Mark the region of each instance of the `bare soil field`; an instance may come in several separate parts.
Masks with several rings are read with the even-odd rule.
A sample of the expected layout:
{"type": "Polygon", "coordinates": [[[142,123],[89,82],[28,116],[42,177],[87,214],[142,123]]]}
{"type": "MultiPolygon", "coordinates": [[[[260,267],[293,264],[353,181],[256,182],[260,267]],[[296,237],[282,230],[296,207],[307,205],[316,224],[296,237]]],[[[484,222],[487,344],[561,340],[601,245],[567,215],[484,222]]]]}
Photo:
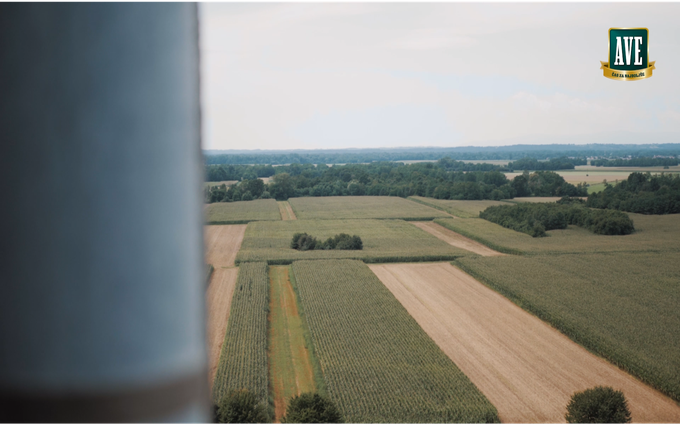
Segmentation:
{"type": "Polygon", "coordinates": [[[542,321],[448,263],[431,263],[427,264],[404,264],[372,265],[368,266],[404,306],[428,334],[496,407],[502,422],[523,423],[563,423],[567,404],[572,393],[599,385],[607,385],[623,391],[635,422],[655,422],[678,423],[680,419],[680,406],[672,400],[588,351],[542,321]]]}
{"type": "Polygon", "coordinates": [[[209,380],[210,388],[213,388],[213,383],[219,360],[222,346],[225,336],[232,298],[238,273],[238,268],[216,268],[212,275],[210,283],[206,292],[208,358],[209,360],[209,380]]]}
{"type": "Polygon", "coordinates": [[[281,219],[285,221],[288,220],[297,220],[297,218],[289,202],[287,201],[277,201],[277,202],[281,216],[281,219]]]}
{"type": "Polygon", "coordinates": [[[433,222],[411,222],[417,227],[429,233],[443,241],[448,243],[453,246],[467,250],[483,256],[498,256],[505,255],[469,238],[454,232],[433,222]]]}
{"type": "Polygon", "coordinates": [[[213,265],[216,271],[221,267],[233,267],[235,258],[240,248],[245,232],[247,225],[204,225],[205,251],[205,263],[213,265]]]}

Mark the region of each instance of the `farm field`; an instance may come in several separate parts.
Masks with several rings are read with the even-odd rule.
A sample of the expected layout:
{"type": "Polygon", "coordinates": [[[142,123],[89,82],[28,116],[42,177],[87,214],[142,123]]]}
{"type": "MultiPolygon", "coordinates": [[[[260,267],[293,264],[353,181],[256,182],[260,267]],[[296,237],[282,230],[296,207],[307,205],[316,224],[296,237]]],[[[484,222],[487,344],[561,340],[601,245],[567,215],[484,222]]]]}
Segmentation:
{"type": "Polygon", "coordinates": [[[561,197],[517,197],[506,201],[509,202],[513,202],[517,203],[521,202],[538,203],[548,203],[555,202],[561,199],[561,197]]]}
{"type": "Polygon", "coordinates": [[[305,220],[266,222],[254,222],[249,224],[240,250],[236,258],[237,263],[248,261],[266,261],[270,264],[288,264],[295,260],[314,259],[353,258],[371,262],[410,261],[428,261],[452,259],[462,255],[470,255],[469,251],[454,247],[402,220],[349,220],[305,220]],[[298,251],[289,247],[294,234],[304,232],[314,236],[321,241],[340,233],[360,236],[363,242],[363,250],[328,250],[298,251]]]}
{"type": "Polygon", "coordinates": [[[630,235],[620,236],[598,235],[577,226],[570,226],[566,229],[547,231],[548,237],[534,238],[526,234],[514,231],[482,219],[436,219],[435,222],[440,225],[484,244],[491,248],[505,253],[526,255],[609,252],[647,252],[680,251],[680,215],[665,215],[657,216],[628,213],[634,223],[636,231],[630,235]]]}
{"type": "Polygon", "coordinates": [[[460,218],[471,218],[478,217],[480,212],[491,206],[502,205],[507,205],[507,202],[503,201],[485,200],[468,201],[454,200],[445,200],[416,196],[407,198],[413,201],[425,204],[441,210],[460,218]]]}
{"type": "Polygon", "coordinates": [[[499,252],[495,251],[480,243],[456,233],[433,222],[412,222],[413,225],[431,234],[441,240],[453,246],[470,251],[476,254],[484,256],[505,255],[499,252]]]}
{"type": "Polygon", "coordinates": [[[362,262],[349,260],[296,261],[292,268],[299,292],[299,296],[311,334],[317,359],[323,371],[329,396],[338,406],[347,422],[375,423],[380,422],[485,422],[498,421],[497,411],[469,380],[430,338],[390,292],[362,262]]]}
{"type": "MultiPolygon", "coordinates": [[[[667,173],[676,173],[680,172],[680,167],[676,166],[664,170],[663,167],[597,167],[589,166],[576,166],[574,170],[557,170],[555,172],[563,177],[565,181],[572,184],[584,183],[594,184],[601,183],[605,180],[612,184],[618,181],[626,180],[632,172],[651,172],[652,174],[667,173]]],[[[522,174],[522,172],[514,172],[512,173],[504,173],[508,179],[512,179],[518,175],[522,174]]]]}
{"type": "Polygon", "coordinates": [[[216,269],[220,267],[233,267],[236,255],[240,248],[246,229],[247,225],[206,225],[204,228],[205,254],[205,260],[207,264],[211,264],[216,269]]]}
{"type": "MultiPolygon", "coordinates": [[[[504,297],[448,263],[431,264],[394,264],[369,266],[423,328],[497,408],[501,421],[515,423],[550,423],[563,422],[567,404],[572,393],[598,385],[609,385],[624,392],[635,422],[678,422],[680,418],[680,407],[672,400],[594,355],[536,317],[523,310],[504,297]]],[[[541,275],[536,270],[524,268],[526,274],[541,275]]],[[[496,260],[502,259],[512,263],[512,257],[487,257],[496,260]]],[[[603,299],[593,296],[592,301],[601,305],[603,299]]],[[[542,287],[556,287],[551,281],[542,287]]]]}
{"type": "MultiPolygon", "coordinates": [[[[462,258],[456,261],[464,270],[526,309],[554,326],[572,339],[674,398],[680,401],[680,308],[680,263],[676,252],[633,253],[519,257],[492,257],[462,258]]],[[[664,420],[668,422],[679,422],[678,416],[664,420]]]]}
{"type": "Polygon", "coordinates": [[[209,182],[204,182],[204,185],[208,187],[220,186],[223,184],[227,186],[227,187],[239,182],[236,180],[229,180],[229,181],[209,182]]]}
{"type": "Polygon", "coordinates": [[[290,198],[289,202],[299,220],[316,219],[399,219],[424,221],[439,217],[448,217],[448,214],[428,206],[412,202],[403,198],[384,196],[341,196],[339,197],[314,197],[290,198]]]}
{"type": "Polygon", "coordinates": [[[227,269],[219,268],[213,272],[206,294],[207,326],[207,341],[209,380],[210,387],[212,388],[222,346],[224,341],[230,310],[231,302],[238,273],[238,268],[233,268],[227,269]]]}
{"type": "Polygon", "coordinates": [[[270,286],[269,327],[269,370],[272,395],[274,399],[275,418],[278,422],[284,414],[289,399],[304,392],[312,392],[316,390],[311,355],[305,344],[304,326],[299,313],[295,294],[289,278],[289,266],[274,266],[269,268],[270,286]]]}
{"type": "Polygon", "coordinates": [[[261,402],[269,403],[269,393],[267,339],[269,299],[269,287],[266,263],[247,263],[240,266],[232,298],[229,318],[212,391],[212,399],[216,402],[233,390],[247,389],[255,394],[261,402]]]}
{"type": "Polygon", "coordinates": [[[204,212],[207,224],[245,224],[252,221],[269,220],[282,220],[276,200],[270,199],[259,199],[251,201],[221,202],[206,204],[204,212]]]}
{"type": "Polygon", "coordinates": [[[283,220],[295,220],[297,219],[288,201],[277,201],[282,221],[283,220]]]}

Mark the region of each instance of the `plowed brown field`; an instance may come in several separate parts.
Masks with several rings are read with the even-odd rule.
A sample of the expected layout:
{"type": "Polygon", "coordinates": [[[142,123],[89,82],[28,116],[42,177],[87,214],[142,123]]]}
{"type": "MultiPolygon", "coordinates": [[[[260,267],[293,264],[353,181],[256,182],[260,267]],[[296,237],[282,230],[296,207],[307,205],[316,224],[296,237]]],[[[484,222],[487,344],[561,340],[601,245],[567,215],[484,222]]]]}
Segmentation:
{"type": "Polygon", "coordinates": [[[414,225],[438,238],[443,241],[448,243],[453,246],[467,250],[483,256],[501,256],[506,254],[504,254],[491,249],[486,246],[437,224],[433,222],[410,222],[414,225]]]}
{"type": "Polygon", "coordinates": [[[245,232],[247,225],[204,225],[205,245],[206,249],[205,256],[205,260],[207,264],[212,264],[216,270],[220,267],[233,267],[235,258],[240,248],[245,232]]]}
{"type": "Polygon", "coordinates": [[[238,273],[238,268],[216,268],[213,272],[209,286],[206,292],[207,324],[207,334],[209,365],[209,379],[210,389],[212,387],[219,360],[221,349],[225,336],[232,298],[238,273]]]}
{"type": "Polygon", "coordinates": [[[657,422],[680,423],[680,407],[677,403],[588,351],[542,321],[448,263],[409,264],[369,265],[371,269],[390,290],[429,335],[496,407],[503,422],[524,423],[552,423],[563,422],[567,404],[573,392],[599,385],[611,386],[623,392],[628,401],[634,422],[657,422]]]}

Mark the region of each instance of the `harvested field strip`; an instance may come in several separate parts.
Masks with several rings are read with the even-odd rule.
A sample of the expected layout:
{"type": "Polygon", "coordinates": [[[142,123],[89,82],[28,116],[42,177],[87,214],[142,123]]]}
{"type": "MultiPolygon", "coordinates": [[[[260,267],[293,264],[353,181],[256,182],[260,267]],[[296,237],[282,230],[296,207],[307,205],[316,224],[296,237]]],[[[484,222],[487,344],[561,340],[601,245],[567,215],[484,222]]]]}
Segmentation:
{"type": "Polygon", "coordinates": [[[347,219],[343,220],[303,220],[249,223],[244,240],[236,259],[237,263],[249,261],[266,261],[271,265],[289,264],[297,260],[350,258],[359,259],[366,262],[441,261],[451,260],[463,255],[472,255],[469,251],[454,247],[402,220],[370,220],[347,219]],[[303,232],[310,234],[323,241],[340,233],[360,236],[363,242],[363,250],[325,250],[299,251],[289,247],[294,234],[303,232]]]}
{"type": "Polygon", "coordinates": [[[208,359],[209,361],[209,378],[210,388],[212,388],[222,346],[224,341],[230,310],[231,302],[238,273],[238,268],[225,269],[221,267],[213,271],[206,294],[208,359]]]}
{"type": "Polygon", "coordinates": [[[483,219],[436,219],[434,222],[498,251],[510,254],[545,255],[608,252],[649,252],[680,251],[680,214],[673,214],[658,216],[650,216],[628,213],[634,224],[636,230],[633,234],[622,236],[598,235],[577,226],[570,226],[566,229],[547,231],[548,237],[533,238],[529,235],[511,230],[483,219]]]}
{"type": "Polygon", "coordinates": [[[594,254],[530,257],[494,257],[458,260],[457,264],[473,276],[505,295],[514,302],[548,322],[574,340],[677,400],[680,401],[680,312],[680,263],[676,252],[666,253],[594,254]]]}
{"type": "Polygon", "coordinates": [[[362,262],[350,260],[320,260],[316,261],[296,261],[292,267],[304,312],[311,334],[315,353],[323,371],[329,397],[337,404],[347,422],[375,423],[380,422],[405,423],[412,422],[498,422],[497,411],[470,381],[427,335],[396,299],[362,262]]]}
{"type": "Polygon", "coordinates": [[[505,254],[495,251],[480,243],[452,231],[433,222],[411,222],[417,227],[448,243],[453,246],[470,251],[483,256],[496,256],[505,255],[505,254]]]}
{"type": "Polygon", "coordinates": [[[293,211],[291,206],[288,201],[279,201],[277,202],[281,216],[281,220],[295,220],[297,219],[294,212],[293,211]]]}
{"type": "MultiPolygon", "coordinates": [[[[548,423],[563,422],[567,404],[573,392],[599,385],[607,385],[623,391],[635,422],[680,422],[680,408],[674,401],[591,353],[548,325],[465,273],[447,263],[434,264],[410,264],[376,265],[370,267],[424,329],[496,407],[503,422],[522,423],[548,423]]],[[[514,257],[487,257],[512,259],[514,257]]]]}
{"type": "Polygon", "coordinates": [[[312,392],[316,389],[310,351],[306,347],[304,332],[304,325],[298,312],[296,297],[289,279],[289,267],[285,266],[269,267],[270,285],[269,342],[269,365],[270,381],[275,410],[275,420],[279,421],[284,414],[289,399],[304,392],[312,392]]]}
{"type": "Polygon", "coordinates": [[[267,340],[269,296],[267,268],[266,263],[244,263],[239,268],[239,272],[232,299],[230,316],[217,370],[214,381],[212,395],[214,402],[218,401],[232,390],[247,389],[256,394],[260,401],[268,403],[269,399],[267,340]]]}
{"type": "Polygon", "coordinates": [[[205,251],[205,260],[208,264],[212,264],[214,268],[225,267],[233,267],[236,256],[239,250],[244,237],[247,225],[204,225],[205,251]]]}
{"type": "Polygon", "coordinates": [[[432,207],[412,202],[406,199],[392,196],[341,196],[339,197],[312,197],[290,198],[289,203],[293,208],[298,219],[303,220],[356,219],[396,219],[426,221],[439,217],[449,217],[449,215],[432,207]]]}

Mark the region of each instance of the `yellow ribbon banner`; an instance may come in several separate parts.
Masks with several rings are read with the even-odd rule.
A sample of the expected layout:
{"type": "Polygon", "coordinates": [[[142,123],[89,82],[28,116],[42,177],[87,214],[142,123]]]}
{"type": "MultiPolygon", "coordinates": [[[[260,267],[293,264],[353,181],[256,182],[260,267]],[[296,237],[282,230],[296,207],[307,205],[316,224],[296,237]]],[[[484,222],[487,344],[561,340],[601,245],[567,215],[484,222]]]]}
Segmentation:
{"type": "Polygon", "coordinates": [[[637,70],[618,70],[609,68],[609,62],[601,62],[601,69],[603,69],[604,76],[609,79],[627,81],[634,81],[648,78],[652,76],[652,72],[655,68],[655,61],[649,62],[648,68],[637,70]]]}

